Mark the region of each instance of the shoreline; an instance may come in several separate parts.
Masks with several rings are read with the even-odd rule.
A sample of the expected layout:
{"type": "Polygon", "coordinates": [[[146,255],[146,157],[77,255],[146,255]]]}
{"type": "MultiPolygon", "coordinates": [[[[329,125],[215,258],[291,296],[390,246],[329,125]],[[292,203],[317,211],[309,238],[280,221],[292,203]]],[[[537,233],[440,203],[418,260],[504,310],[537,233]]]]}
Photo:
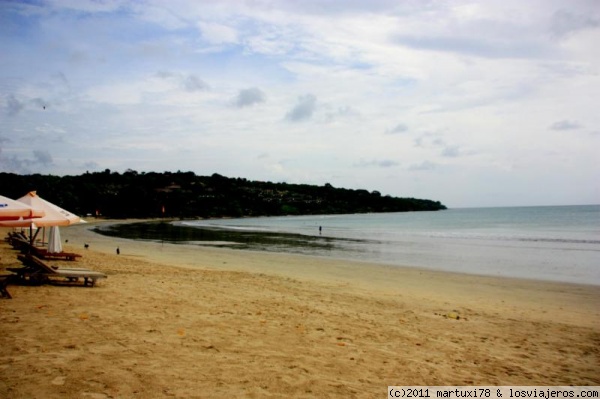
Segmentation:
{"type": "MultiPolygon", "coordinates": [[[[254,231],[244,227],[228,229],[227,224],[217,228],[173,227],[169,220],[147,220],[140,223],[114,225],[106,228],[109,236],[115,234],[125,238],[137,239],[143,236],[145,240],[158,242],[165,237],[170,242],[198,246],[228,248],[258,252],[277,252],[287,254],[313,256],[322,258],[389,266],[408,267],[484,276],[513,278],[537,281],[546,281],[600,286],[600,275],[596,269],[598,244],[583,246],[575,241],[554,241],[540,238],[524,243],[518,235],[514,242],[500,238],[496,240],[480,238],[469,240],[468,236],[423,238],[420,234],[394,237],[390,241],[373,239],[366,237],[353,239],[342,236],[313,234],[296,226],[293,232],[289,232],[267,229],[254,231]],[[216,245],[210,245],[205,241],[213,241],[216,245]]],[[[318,225],[319,221],[310,220],[318,225]]]]}
{"type": "MultiPolygon", "coordinates": [[[[382,395],[388,385],[600,385],[600,290],[596,286],[479,276],[303,256],[117,239],[90,232],[91,223],[60,229],[67,250],[83,255],[77,266],[102,271],[109,276],[93,289],[55,285],[31,286],[9,285],[12,300],[0,300],[0,322],[5,330],[0,336],[0,396],[13,398],[44,397],[220,397],[230,395],[250,397],[373,397],[382,395]]],[[[4,242],[0,246],[0,265],[14,267],[16,255],[4,242]]],[[[71,266],[75,262],[53,262],[59,266],[71,266]]]]}
{"type": "MultiPolygon", "coordinates": [[[[134,223],[155,223],[162,222],[169,223],[179,221],[175,219],[135,219],[119,220],[99,219],[91,224],[85,233],[91,242],[94,238],[88,234],[91,233],[95,236],[107,237],[112,240],[122,239],[126,242],[151,243],[159,243],[163,245],[175,245],[188,248],[197,249],[203,248],[225,250],[246,251],[252,254],[277,254],[283,256],[313,258],[325,261],[341,261],[351,264],[362,265],[366,267],[390,267],[404,269],[413,269],[426,272],[455,274],[461,276],[469,276],[497,278],[520,281],[543,282],[550,283],[599,287],[600,283],[596,280],[590,281],[581,279],[573,280],[567,280],[556,278],[541,278],[537,276],[523,276],[486,273],[478,273],[471,271],[460,271],[431,266],[405,264],[382,260],[372,260],[348,257],[342,257],[329,254],[325,255],[287,251],[276,251],[246,248],[235,248],[234,245],[246,245],[238,242],[221,242],[217,243],[211,242],[204,243],[204,241],[176,242],[152,240],[139,240],[101,234],[91,231],[91,227],[101,224],[108,226],[112,225],[134,223]]],[[[255,234],[261,235],[260,231],[255,234]]]]}
{"type": "MultiPolygon", "coordinates": [[[[71,244],[83,248],[84,243],[105,254],[115,254],[116,247],[120,247],[120,256],[143,260],[158,264],[193,269],[201,269],[271,275],[284,278],[292,278],[310,282],[336,284],[372,292],[376,291],[388,296],[407,294],[419,296],[424,288],[428,293],[427,299],[444,302],[447,295],[476,306],[482,302],[506,304],[518,309],[531,300],[528,290],[533,289],[539,294],[544,291],[547,295],[537,298],[537,302],[543,302],[545,306],[552,304],[555,309],[562,309],[565,299],[558,300],[554,293],[572,293],[577,299],[577,305],[570,310],[574,314],[595,312],[600,318],[600,285],[500,276],[493,276],[438,270],[408,265],[402,266],[308,255],[201,246],[186,244],[163,243],[106,236],[94,232],[89,229],[97,223],[88,223],[63,229],[63,239],[68,239],[71,244]],[[598,302],[579,303],[589,293],[598,293],[598,302]],[[511,286],[511,297],[504,297],[506,286],[511,286]],[[423,283],[424,279],[428,281],[427,288],[423,283]]],[[[542,312],[542,306],[537,304],[529,310],[542,312]]],[[[150,221],[144,220],[125,220],[121,223],[150,221]]],[[[115,220],[104,220],[101,224],[114,224],[115,220]]],[[[579,319],[564,315],[564,319],[579,319]]]]}

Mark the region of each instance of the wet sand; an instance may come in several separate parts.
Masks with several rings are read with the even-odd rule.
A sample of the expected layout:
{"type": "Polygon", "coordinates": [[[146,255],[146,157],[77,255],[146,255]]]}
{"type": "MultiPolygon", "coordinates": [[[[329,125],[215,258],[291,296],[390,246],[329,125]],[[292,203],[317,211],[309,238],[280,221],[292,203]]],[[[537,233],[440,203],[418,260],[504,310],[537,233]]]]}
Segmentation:
{"type": "MultiPolygon", "coordinates": [[[[13,300],[0,300],[0,397],[13,398],[130,398],[168,397],[191,398],[220,397],[385,397],[387,385],[600,385],[600,287],[455,274],[319,258],[182,245],[143,242],[105,237],[88,231],[91,224],[60,228],[66,249],[84,255],[76,262],[48,262],[55,265],[85,267],[106,273],[109,277],[92,288],[53,285],[35,286],[9,285],[13,300]]],[[[15,251],[0,243],[0,268],[17,265],[15,251]]]]}

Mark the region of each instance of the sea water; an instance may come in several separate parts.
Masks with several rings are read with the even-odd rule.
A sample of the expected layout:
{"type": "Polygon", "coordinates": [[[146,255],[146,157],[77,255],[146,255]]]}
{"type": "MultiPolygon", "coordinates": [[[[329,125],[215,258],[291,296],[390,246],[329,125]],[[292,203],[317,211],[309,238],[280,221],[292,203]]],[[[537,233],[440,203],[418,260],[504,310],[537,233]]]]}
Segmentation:
{"type": "MultiPolygon", "coordinates": [[[[434,212],[423,212],[274,217],[205,220],[176,222],[166,231],[163,226],[160,239],[208,245],[221,245],[245,249],[295,253],[371,262],[400,266],[415,266],[437,270],[474,274],[600,285],[600,205],[582,206],[561,206],[453,209],[434,212]],[[179,238],[173,239],[173,232],[176,228],[189,230],[187,234],[178,233],[179,238]]],[[[146,238],[157,239],[156,234],[146,238]]]]}

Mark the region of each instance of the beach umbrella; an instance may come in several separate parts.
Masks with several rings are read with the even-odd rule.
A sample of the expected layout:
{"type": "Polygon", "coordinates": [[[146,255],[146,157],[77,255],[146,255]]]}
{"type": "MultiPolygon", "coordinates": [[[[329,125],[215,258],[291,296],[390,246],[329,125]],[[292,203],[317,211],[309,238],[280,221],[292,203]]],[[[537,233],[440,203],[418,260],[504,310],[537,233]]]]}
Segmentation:
{"type": "Polygon", "coordinates": [[[32,207],[44,210],[45,214],[43,217],[32,220],[35,225],[39,227],[54,226],[66,226],[78,223],[82,223],[82,219],[78,216],[71,213],[43,199],[37,195],[36,191],[31,191],[24,196],[16,200],[32,207]]]}
{"type": "Polygon", "coordinates": [[[44,211],[44,216],[38,218],[22,217],[17,220],[0,221],[0,226],[9,227],[30,227],[31,244],[34,240],[33,230],[39,227],[60,226],[66,226],[78,223],[86,223],[81,218],[39,197],[35,191],[33,191],[16,200],[34,209],[40,209],[44,211]]]}
{"type": "Polygon", "coordinates": [[[20,218],[37,218],[45,215],[45,213],[42,209],[34,208],[22,202],[13,200],[4,196],[0,196],[0,221],[18,220],[20,218]]]}

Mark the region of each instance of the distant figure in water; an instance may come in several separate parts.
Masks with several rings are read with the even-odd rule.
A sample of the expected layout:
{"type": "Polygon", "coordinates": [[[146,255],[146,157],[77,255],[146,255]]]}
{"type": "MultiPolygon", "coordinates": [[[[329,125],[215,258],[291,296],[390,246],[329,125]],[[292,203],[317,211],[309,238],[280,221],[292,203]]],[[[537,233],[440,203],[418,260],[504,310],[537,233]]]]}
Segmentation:
{"type": "Polygon", "coordinates": [[[85,249],[88,249],[89,248],[89,244],[85,243],[84,246],[85,249]]]}
{"type": "Polygon", "coordinates": [[[116,249],[116,254],[119,255],[120,254],[120,250],[118,246],[116,249]]]}
{"type": "Polygon", "coordinates": [[[322,232],[322,226],[319,226],[319,233],[321,236],[322,232]]]}

